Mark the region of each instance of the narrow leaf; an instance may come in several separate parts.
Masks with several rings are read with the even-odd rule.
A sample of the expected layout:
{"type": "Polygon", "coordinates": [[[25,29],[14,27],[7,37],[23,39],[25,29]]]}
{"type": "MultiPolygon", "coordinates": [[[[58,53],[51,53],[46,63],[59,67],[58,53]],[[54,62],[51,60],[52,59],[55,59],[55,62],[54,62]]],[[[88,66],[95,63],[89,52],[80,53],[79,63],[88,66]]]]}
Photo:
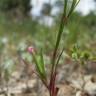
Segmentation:
{"type": "Polygon", "coordinates": [[[41,58],[40,57],[41,61],[40,59],[41,63],[42,73],[46,76],[45,66],[44,61],[43,54],[42,53],[42,49],[40,54],[41,58]]]}
{"type": "Polygon", "coordinates": [[[37,71],[38,71],[40,75],[41,71],[40,73],[40,66],[39,68],[38,64],[39,66],[38,61],[35,55],[33,54],[32,54],[34,62],[35,62],[37,71]]]}
{"type": "Polygon", "coordinates": [[[74,10],[77,3],[76,4],[77,0],[73,0],[69,13],[67,17],[69,17],[72,13],[74,10]]]}
{"type": "Polygon", "coordinates": [[[46,74],[45,76],[45,72],[44,63],[42,63],[43,62],[43,58],[42,61],[41,63],[41,58],[40,56],[38,57],[37,57],[33,54],[32,53],[34,61],[36,65],[36,68],[41,78],[45,78],[46,74]]]}
{"type": "Polygon", "coordinates": [[[67,8],[67,4],[68,0],[65,0],[64,5],[64,13],[66,17],[67,8]]]}

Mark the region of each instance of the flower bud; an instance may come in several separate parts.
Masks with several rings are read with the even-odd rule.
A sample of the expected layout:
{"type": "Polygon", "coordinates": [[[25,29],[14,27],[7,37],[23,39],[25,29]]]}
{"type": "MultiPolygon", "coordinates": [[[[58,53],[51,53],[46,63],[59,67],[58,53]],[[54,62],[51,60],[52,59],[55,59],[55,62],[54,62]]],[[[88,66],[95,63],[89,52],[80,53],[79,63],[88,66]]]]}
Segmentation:
{"type": "Polygon", "coordinates": [[[34,51],[34,47],[30,46],[31,47],[27,47],[29,48],[27,49],[29,53],[32,53],[30,54],[34,53],[35,49],[34,51]]]}

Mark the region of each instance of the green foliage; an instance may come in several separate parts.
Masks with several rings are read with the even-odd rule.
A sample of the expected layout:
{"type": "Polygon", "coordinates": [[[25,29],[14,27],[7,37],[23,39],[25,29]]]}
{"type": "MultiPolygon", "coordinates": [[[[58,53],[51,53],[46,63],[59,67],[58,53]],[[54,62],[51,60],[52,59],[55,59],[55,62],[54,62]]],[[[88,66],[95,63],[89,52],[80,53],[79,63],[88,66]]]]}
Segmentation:
{"type": "Polygon", "coordinates": [[[41,11],[42,14],[45,15],[50,15],[52,8],[51,4],[46,3],[45,2],[41,11]]]}
{"type": "Polygon", "coordinates": [[[46,81],[46,74],[44,61],[42,51],[41,52],[39,56],[37,56],[37,55],[33,53],[32,56],[33,54],[33,59],[36,65],[37,70],[41,79],[45,79],[46,81]]]}
{"type": "Polygon", "coordinates": [[[0,11],[6,13],[6,12],[8,13],[8,12],[14,15],[20,15],[20,13],[24,16],[27,16],[31,8],[31,5],[30,5],[30,0],[0,0],[0,11]],[[19,13],[19,12],[21,12],[19,13]]]}
{"type": "Polygon", "coordinates": [[[0,71],[2,75],[3,73],[3,77],[2,80],[3,78],[6,82],[7,84],[9,80],[11,75],[15,68],[16,67],[12,59],[6,58],[8,59],[4,60],[4,62],[0,64],[0,68],[1,70],[0,71]]]}
{"type": "Polygon", "coordinates": [[[18,0],[0,0],[0,10],[3,11],[7,11],[12,9],[13,8],[17,7],[18,3],[18,0]]]}
{"type": "Polygon", "coordinates": [[[89,51],[87,50],[82,51],[84,50],[80,50],[80,48],[76,45],[74,45],[71,51],[72,55],[70,56],[76,61],[80,63],[78,64],[85,65],[87,63],[85,62],[91,60],[91,56],[92,57],[89,51]]]}

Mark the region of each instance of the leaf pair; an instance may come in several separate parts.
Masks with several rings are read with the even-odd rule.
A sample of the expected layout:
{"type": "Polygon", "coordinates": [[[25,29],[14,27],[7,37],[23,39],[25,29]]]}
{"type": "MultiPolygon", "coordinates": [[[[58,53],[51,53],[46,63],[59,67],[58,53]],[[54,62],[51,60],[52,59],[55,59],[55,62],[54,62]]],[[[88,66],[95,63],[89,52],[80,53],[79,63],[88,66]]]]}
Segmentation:
{"type": "Polygon", "coordinates": [[[37,55],[33,53],[32,56],[33,54],[33,59],[36,65],[36,68],[38,72],[41,79],[46,79],[46,74],[44,61],[43,55],[41,50],[39,57],[38,55],[37,57],[37,55]]]}
{"type": "MultiPolygon", "coordinates": [[[[71,17],[70,16],[73,12],[76,7],[80,1],[81,0],[73,0],[70,10],[67,17],[71,17]]],[[[66,3],[66,0],[65,1],[66,3]]],[[[67,1],[68,1],[69,0],[67,0],[67,1]]]]}

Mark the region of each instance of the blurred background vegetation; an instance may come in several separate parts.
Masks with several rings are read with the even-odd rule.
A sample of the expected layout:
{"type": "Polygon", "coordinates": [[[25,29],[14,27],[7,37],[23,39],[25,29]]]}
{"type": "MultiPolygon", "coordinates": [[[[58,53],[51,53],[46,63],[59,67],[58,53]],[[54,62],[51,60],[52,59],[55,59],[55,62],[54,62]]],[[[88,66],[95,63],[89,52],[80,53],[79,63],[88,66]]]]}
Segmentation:
{"type": "MultiPolygon", "coordinates": [[[[16,62],[16,56],[18,51],[24,53],[23,56],[25,58],[30,59],[29,54],[25,54],[26,48],[30,45],[35,46],[38,50],[43,47],[45,54],[50,55],[52,52],[56,39],[56,35],[58,31],[60,20],[60,18],[62,14],[63,4],[62,0],[55,0],[54,4],[49,2],[50,3],[44,3],[40,11],[40,15],[38,16],[36,16],[32,14],[31,13],[34,7],[31,3],[33,1],[27,0],[0,0],[0,60],[1,58],[0,62],[8,60],[12,63],[15,59],[16,62]],[[58,11],[54,14],[52,10],[54,9],[58,9],[58,11]]],[[[79,12],[75,11],[69,21],[68,25],[65,29],[63,33],[61,44],[63,46],[65,46],[65,50],[70,50],[74,44],[79,44],[80,48],[89,50],[89,51],[95,55],[96,55],[96,10],[95,10],[93,11],[92,11],[88,14],[84,16],[79,12]]],[[[96,1],[96,0],[94,0],[94,4],[96,1]]],[[[38,2],[38,0],[37,0],[37,4],[38,2]]],[[[71,3],[70,1],[69,4],[71,3]]]]}

